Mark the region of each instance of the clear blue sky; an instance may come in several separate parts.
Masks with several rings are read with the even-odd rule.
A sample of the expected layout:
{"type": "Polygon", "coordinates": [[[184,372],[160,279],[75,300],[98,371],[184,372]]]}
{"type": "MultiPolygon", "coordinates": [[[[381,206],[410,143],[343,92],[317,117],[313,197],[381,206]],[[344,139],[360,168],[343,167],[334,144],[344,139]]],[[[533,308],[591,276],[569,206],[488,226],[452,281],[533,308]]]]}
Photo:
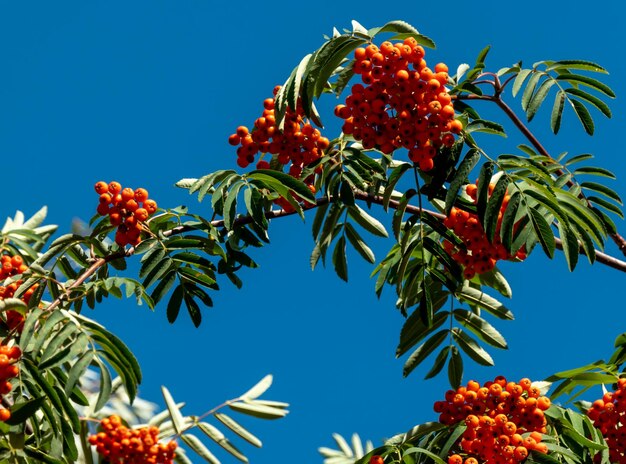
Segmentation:
{"type": "MultiPolygon", "coordinates": [[[[98,180],[117,180],[126,186],[145,186],[163,208],[187,204],[196,212],[210,214],[208,207],[172,187],[177,180],[235,166],[235,156],[226,139],[238,124],[252,124],[275,84],[282,83],[302,56],[320,46],[333,27],[349,27],[353,18],[370,28],[394,19],[404,19],[437,42],[438,50],[426,52],[432,63],[444,61],[453,69],[462,62],[472,63],[482,46],[493,45],[487,64],[493,71],[522,59],[527,65],[541,59],[587,59],[599,62],[612,73],[606,79],[619,96],[612,104],[614,119],[604,120],[595,112],[597,137],[587,137],[569,112],[559,138],[547,133],[548,114],[541,112],[532,125],[551,152],[596,153],[598,164],[614,170],[620,179],[626,178],[622,140],[626,119],[623,98],[626,94],[623,25],[626,8],[616,0],[581,9],[571,2],[453,2],[277,2],[141,1],[0,2],[0,168],[4,200],[0,205],[0,218],[19,209],[30,215],[44,204],[50,207],[50,221],[66,231],[76,217],[87,221],[95,210],[96,196],[91,187],[98,180]]],[[[309,270],[310,226],[292,218],[273,223],[270,246],[253,254],[262,268],[244,274],[244,288],[240,292],[225,283],[199,330],[184,315],[171,327],[161,306],[152,314],[147,308],[116,300],[101,305],[92,315],[124,339],[137,355],[146,374],[141,396],[161,402],[159,385],[166,384],[176,399],[187,401],[186,413],[198,414],[241,392],[268,372],[276,376],[268,398],[291,402],[289,418],[273,423],[246,421],[266,444],[261,451],[242,445],[254,463],[321,462],[316,447],[332,445],[331,433],[358,433],[379,443],[381,439],[435,417],[430,408],[448,386],[444,377],[423,383],[424,367],[405,380],[401,376],[403,360],[393,359],[401,322],[391,290],[377,301],[369,275],[371,268],[350,254],[350,285],[339,281],[330,269],[309,270]]],[[[526,375],[535,379],[609,355],[614,337],[626,329],[621,292],[626,275],[598,266],[593,269],[583,261],[575,274],[568,274],[562,255],[550,262],[537,251],[525,265],[503,265],[515,292],[510,305],[518,320],[497,325],[511,344],[507,352],[494,352],[495,369],[468,367],[466,377],[483,381],[502,373],[515,379],[526,375]]],[[[492,153],[511,152],[519,139],[485,141],[492,153]]],[[[372,241],[380,259],[390,244],[372,241]]],[[[625,197],[621,183],[612,184],[625,197]]]]}

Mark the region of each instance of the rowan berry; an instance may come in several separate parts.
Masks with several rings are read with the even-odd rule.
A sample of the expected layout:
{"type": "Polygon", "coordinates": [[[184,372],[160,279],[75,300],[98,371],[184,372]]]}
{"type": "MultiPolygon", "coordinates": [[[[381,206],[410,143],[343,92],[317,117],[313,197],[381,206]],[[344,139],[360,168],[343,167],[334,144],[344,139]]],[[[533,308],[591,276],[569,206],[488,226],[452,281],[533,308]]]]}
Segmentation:
{"type": "Polygon", "coordinates": [[[107,462],[118,464],[169,464],[173,463],[177,446],[176,442],[160,443],[158,439],[159,431],[158,427],[144,427],[137,429],[131,429],[125,426],[119,416],[113,415],[100,421],[100,425],[103,431],[89,436],[88,441],[102,457],[107,462]]]}
{"type": "Polygon", "coordinates": [[[531,449],[542,453],[547,452],[547,447],[541,443],[542,434],[545,430],[545,421],[537,422],[528,415],[523,407],[515,407],[515,403],[526,398],[530,389],[530,382],[523,378],[519,383],[509,382],[500,375],[493,381],[487,382],[482,386],[474,381],[469,381],[467,385],[446,392],[444,401],[435,402],[435,411],[440,412],[439,421],[447,425],[452,425],[464,420],[466,429],[451,449],[448,459],[449,463],[475,464],[481,462],[515,464],[524,460],[531,449]],[[510,392],[521,390],[520,396],[516,397],[510,392]]]}

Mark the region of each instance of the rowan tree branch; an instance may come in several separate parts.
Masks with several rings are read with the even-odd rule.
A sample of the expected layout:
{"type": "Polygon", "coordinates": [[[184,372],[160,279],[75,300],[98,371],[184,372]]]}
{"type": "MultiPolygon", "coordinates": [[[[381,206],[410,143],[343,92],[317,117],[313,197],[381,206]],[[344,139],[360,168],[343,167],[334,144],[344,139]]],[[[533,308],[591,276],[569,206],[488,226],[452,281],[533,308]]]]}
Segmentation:
{"type": "MultiPolygon", "coordinates": [[[[496,95],[456,95],[455,98],[459,100],[478,100],[494,102],[509,118],[520,131],[540,154],[551,159],[554,159],[540,142],[518,116],[506,103],[501,97],[496,88],[496,95]]],[[[621,252],[626,256],[626,239],[617,232],[608,234],[621,252]]],[[[563,170],[559,170],[555,172],[559,175],[564,174],[563,170]]],[[[571,180],[567,183],[571,188],[574,184],[571,180]]],[[[586,199],[581,192],[581,198],[586,199]]]]}

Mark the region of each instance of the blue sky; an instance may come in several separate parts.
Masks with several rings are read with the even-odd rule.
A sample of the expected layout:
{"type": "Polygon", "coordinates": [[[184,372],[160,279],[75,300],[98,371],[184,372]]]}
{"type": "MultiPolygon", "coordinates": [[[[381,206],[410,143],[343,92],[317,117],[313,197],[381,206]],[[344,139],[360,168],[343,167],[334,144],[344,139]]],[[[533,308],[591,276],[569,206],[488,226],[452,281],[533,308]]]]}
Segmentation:
{"type": "MultiPolygon", "coordinates": [[[[240,124],[251,125],[274,86],[283,82],[301,57],[320,46],[333,27],[349,29],[352,18],[369,28],[402,18],[436,41],[438,48],[425,56],[432,64],[443,60],[453,69],[462,62],[471,63],[486,44],[493,45],[487,64],[492,71],[521,60],[528,65],[540,59],[589,59],[604,65],[612,73],[604,79],[619,96],[612,104],[614,119],[604,120],[596,113],[596,137],[586,137],[571,113],[565,115],[561,134],[556,138],[547,131],[549,114],[540,111],[531,125],[551,152],[594,153],[599,164],[626,178],[621,138],[626,121],[622,97],[626,95],[623,26],[624,7],[619,1],[604,2],[600,8],[580,8],[569,2],[521,2],[514,6],[500,2],[460,3],[317,2],[304,5],[291,2],[217,2],[185,1],[0,2],[0,170],[5,200],[0,205],[0,217],[14,214],[16,208],[32,215],[43,204],[50,208],[49,220],[67,231],[74,219],[89,220],[97,206],[93,185],[98,180],[119,180],[123,185],[146,187],[163,208],[186,204],[195,212],[210,215],[209,207],[172,186],[179,179],[234,167],[236,157],[226,138],[240,124]]],[[[160,385],[166,384],[176,399],[187,401],[186,413],[199,414],[243,391],[268,372],[276,377],[268,398],[291,402],[291,413],[286,420],[270,423],[245,421],[265,442],[261,451],[241,445],[254,463],[321,462],[316,447],[332,445],[331,433],[356,433],[375,442],[435,417],[430,406],[447,390],[446,378],[423,382],[424,367],[403,380],[401,360],[393,359],[401,322],[391,290],[376,300],[368,266],[350,254],[350,284],[339,281],[330,269],[309,270],[308,256],[312,248],[309,216],[305,224],[294,217],[272,223],[271,246],[253,253],[261,268],[243,273],[244,287],[240,292],[225,283],[199,330],[184,315],[171,327],[161,307],[153,313],[130,302],[108,301],[90,314],[123,338],[138,356],[145,373],[141,396],[160,402],[160,385]]],[[[614,337],[626,330],[620,295],[624,274],[582,262],[574,274],[570,274],[560,253],[552,263],[537,251],[525,264],[502,265],[515,294],[509,305],[518,320],[497,325],[511,345],[507,352],[492,352],[497,367],[489,369],[467,365],[466,379],[486,380],[502,373],[516,380],[524,375],[535,379],[609,355],[614,337]]],[[[483,139],[488,150],[494,154],[512,152],[521,140],[513,135],[508,139],[483,139]]],[[[379,259],[391,243],[371,240],[379,259]]],[[[327,111],[336,103],[330,98],[319,106],[327,111]]],[[[338,129],[328,112],[328,132],[338,129]]],[[[612,183],[625,196],[621,182],[612,183]]]]}

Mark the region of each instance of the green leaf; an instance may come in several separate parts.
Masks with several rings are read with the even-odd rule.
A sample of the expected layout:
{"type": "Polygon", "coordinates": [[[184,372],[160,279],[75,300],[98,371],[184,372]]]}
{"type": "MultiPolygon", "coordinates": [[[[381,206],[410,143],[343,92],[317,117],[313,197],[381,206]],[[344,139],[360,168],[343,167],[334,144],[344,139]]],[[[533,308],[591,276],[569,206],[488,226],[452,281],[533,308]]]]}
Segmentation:
{"type": "Polygon", "coordinates": [[[493,366],[494,362],[492,358],[474,339],[458,328],[454,328],[452,331],[452,336],[462,350],[473,360],[479,364],[485,366],[493,366]]]}
{"type": "Polygon", "coordinates": [[[492,161],[485,162],[481,168],[478,180],[478,187],[476,201],[476,208],[479,219],[481,223],[484,223],[485,211],[486,211],[489,192],[489,188],[495,165],[492,161]]]}
{"type": "Polygon", "coordinates": [[[470,122],[465,128],[466,133],[480,132],[507,137],[506,133],[502,125],[492,121],[478,119],[470,122]]]}
{"type": "Polygon", "coordinates": [[[448,215],[456,199],[461,186],[465,184],[469,174],[476,165],[480,159],[481,155],[479,151],[475,149],[470,149],[459,166],[453,178],[450,183],[450,187],[446,193],[445,204],[445,211],[448,215]]]}
{"type": "Polygon", "coordinates": [[[187,279],[202,286],[210,288],[215,288],[216,281],[209,276],[202,272],[194,268],[186,266],[182,266],[178,268],[179,277],[187,279]]]}
{"type": "Polygon", "coordinates": [[[616,176],[610,171],[604,168],[588,166],[583,166],[585,167],[580,167],[576,169],[573,173],[575,175],[593,175],[605,177],[612,179],[616,179],[616,176]]]}
{"type": "Polygon", "coordinates": [[[577,74],[567,73],[556,75],[555,79],[568,81],[571,85],[581,84],[592,88],[599,91],[612,98],[615,98],[615,94],[610,87],[595,79],[590,77],[577,74]]]}
{"type": "Polygon", "coordinates": [[[561,60],[552,62],[548,67],[547,65],[546,71],[549,71],[561,69],[574,69],[587,71],[598,72],[608,74],[607,70],[601,66],[593,62],[584,60],[561,60]]]}
{"type": "Polygon", "coordinates": [[[455,318],[460,324],[469,329],[482,340],[497,348],[504,349],[508,349],[508,346],[504,337],[488,322],[473,312],[462,309],[456,309],[453,313],[455,318]]]}
{"type": "Polygon", "coordinates": [[[578,261],[579,251],[579,245],[578,241],[576,237],[570,228],[563,224],[559,223],[558,228],[564,253],[570,272],[573,271],[578,261]]]}
{"type": "Polygon", "coordinates": [[[587,196],[587,200],[600,206],[612,212],[618,216],[623,219],[624,218],[624,214],[621,209],[617,206],[601,198],[594,196],[587,196]]]}
{"type": "Polygon", "coordinates": [[[366,230],[374,235],[381,237],[387,238],[388,234],[385,228],[382,223],[370,215],[363,209],[357,205],[348,208],[348,212],[349,216],[353,219],[362,227],[366,230]]]}
{"type": "Polygon", "coordinates": [[[520,70],[515,79],[513,83],[512,89],[512,93],[513,97],[516,97],[524,82],[533,71],[534,70],[528,69],[524,69],[520,70]]]}
{"type": "Polygon", "coordinates": [[[594,124],[591,116],[584,104],[577,100],[570,100],[571,105],[585,130],[589,135],[593,135],[594,131],[594,124]]]}
{"type": "Polygon", "coordinates": [[[260,448],[262,446],[262,442],[255,436],[248,431],[237,422],[225,414],[221,413],[215,413],[214,417],[227,427],[234,433],[252,445],[260,448]]]}
{"type": "Polygon", "coordinates": [[[172,294],[168,303],[166,312],[167,316],[168,322],[173,323],[177,318],[182,304],[183,294],[183,286],[179,284],[175,289],[172,294]]]}
{"type": "MultiPolygon", "coordinates": [[[[439,312],[435,312],[432,322],[430,326],[426,325],[420,314],[420,310],[416,310],[407,318],[401,330],[399,343],[395,353],[397,358],[403,355],[410,349],[418,343],[424,338],[442,326],[448,318],[449,313],[445,311],[439,312]]],[[[436,308],[441,304],[435,304],[434,308],[436,308]]],[[[448,300],[446,295],[445,301],[448,300]]]]}
{"type": "Polygon", "coordinates": [[[450,384],[453,388],[458,388],[461,383],[463,375],[463,363],[462,358],[456,346],[451,346],[451,357],[448,366],[448,377],[450,384]]]}
{"type": "Polygon", "coordinates": [[[5,421],[8,425],[14,425],[23,424],[39,410],[45,401],[45,396],[41,396],[36,398],[19,403],[15,404],[11,409],[11,417],[5,421]]]}
{"type": "Polygon", "coordinates": [[[202,317],[199,305],[197,303],[193,298],[192,294],[189,290],[183,294],[183,298],[192,322],[196,328],[200,326],[201,322],[201,317],[202,317]]]}
{"type": "Polygon", "coordinates": [[[555,81],[550,79],[546,79],[548,80],[543,81],[528,103],[526,113],[528,121],[531,121],[541,105],[545,99],[552,86],[554,85],[555,81]]]}
{"type": "Polygon", "coordinates": [[[511,253],[517,252],[517,250],[512,250],[513,235],[519,204],[520,206],[521,196],[520,192],[516,190],[511,196],[508,205],[504,212],[501,225],[500,234],[503,245],[508,252],[511,253]]]}
{"type": "Polygon", "coordinates": [[[502,175],[497,181],[486,208],[484,219],[484,226],[485,233],[489,241],[493,242],[498,222],[498,216],[511,179],[506,175],[502,175]]]}
{"type": "Polygon", "coordinates": [[[370,263],[375,263],[375,256],[371,249],[367,245],[363,240],[358,233],[350,223],[346,223],[344,226],[344,230],[348,239],[350,243],[355,249],[364,259],[370,263]]]}
{"type": "Polygon", "coordinates": [[[224,202],[223,211],[224,223],[224,227],[229,230],[233,227],[236,216],[236,208],[238,196],[240,190],[246,184],[240,180],[232,184],[224,202]]]}
{"type": "Polygon", "coordinates": [[[618,194],[610,188],[598,183],[592,182],[586,182],[588,181],[580,183],[580,186],[584,189],[591,190],[595,192],[600,193],[615,201],[620,205],[624,205],[623,204],[622,200],[618,194]]]}
{"type": "Polygon", "coordinates": [[[439,374],[445,365],[446,361],[447,361],[451,346],[445,346],[438,354],[431,368],[424,378],[426,380],[434,377],[439,374]]]}
{"type": "Polygon", "coordinates": [[[584,91],[577,88],[569,88],[565,90],[568,94],[573,95],[592,104],[608,118],[612,118],[612,114],[609,106],[597,97],[584,91]]]}
{"type": "Polygon", "coordinates": [[[95,360],[99,367],[100,371],[100,387],[98,393],[98,397],[96,403],[94,407],[94,412],[96,412],[103,408],[108,401],[111,395],[112,391],[112,381],[110,373],[108,368],[104,362],[98,357],[96,357],[95,360]]]}
{"type": "Polygon", "coordinates": [[[438,347],[448,336],[450,330],[444,329],[433,335],[415,350],[406,361],[403,370],[403,376],[406,377],[438,347]]]}
{"type": "MultiPolygon", "coordinates": [[[[556,246],[554,236],[551,227],[540,212],[533,208],[529,208],[529,216],[537,237],[546,255],[551,259],[553,258],[555,246],[556,246]]],[[[561,221],[557,224],[561,225],[561,221]]]]}
{"type": "Polygon", "coordinates": [[[383,195],[383,206],[386,211],[387,209],[392,195],[396,185],[407,170],[408,171],[411,167],[411,165],[407,163],[403,163],[394,168],[389,177],[383,195]]]}
{"type": "Polygon", "coordinates": [[[501,319],[513,320],[514,318],[512,313],[499,301],[487,294],[466,284],[462,288],[455,293],[456,297],[461,301],[466,301],[471,304],[475,305],[487,311],[491,314],[501,319]]]}
{"type": "Polygon", "coordinates": [[[526,111],[528,110],[528,105],[534,92],[539,80],[543,75],[539,73],[534,73],[527,82],[526,87],[522,95],[521,105],[523,110],[526,111]]]}
{"type": "Polygon", "coordinates": [[[342,235],[337,241],[334,249],[333,254],[332,260],[334,268],[338,276],[343,280],[347,282],[348,280],[348,274],[346,254],[346,238],[342,235]]]}

